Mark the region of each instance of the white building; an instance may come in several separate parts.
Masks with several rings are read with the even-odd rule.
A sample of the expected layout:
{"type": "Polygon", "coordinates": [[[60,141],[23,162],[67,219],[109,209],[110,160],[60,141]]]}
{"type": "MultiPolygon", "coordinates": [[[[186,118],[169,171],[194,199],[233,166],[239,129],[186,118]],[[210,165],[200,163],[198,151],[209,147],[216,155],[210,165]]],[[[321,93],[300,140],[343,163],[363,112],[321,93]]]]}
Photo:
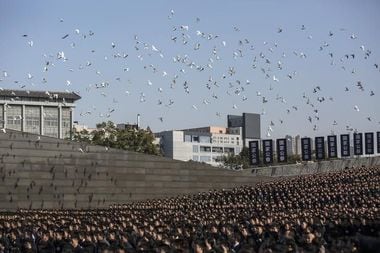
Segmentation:
{"type": "Polygon", "coordinates": [[[216,166],[222,164],[217,160],[229,154],[234,154],[236,155],[240,153],[243,147],[242,131],[241,128],[229,128],[208,126],[208,127],[179,130],[165,131],[154,134],[158,139],[161,148],[165,156],[173,159],[185,161],[194,160],[192,161],[204,162],[216,166]]]}
{"type": "Polygon", "coordinates": [[[74,102],[82,97],[74,93],[66,92],[53,92],[17,90],[0,90],[0,128],[10,129],[47,136],[58,138],[65,138],[71,136],[73,124],[73,109],[75,106],[74,102]]]}

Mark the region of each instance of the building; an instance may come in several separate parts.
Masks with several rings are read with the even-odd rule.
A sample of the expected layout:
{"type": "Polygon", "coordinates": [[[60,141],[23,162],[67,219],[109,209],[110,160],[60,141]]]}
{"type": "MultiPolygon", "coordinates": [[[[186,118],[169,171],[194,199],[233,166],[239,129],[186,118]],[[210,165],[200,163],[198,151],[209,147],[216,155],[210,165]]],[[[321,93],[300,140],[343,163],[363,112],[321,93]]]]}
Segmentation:
{"type": "Polygon", "coordinates": [[[261,139],[261,131],[260,118],[260,114],[250,113],[244,113],[240,116],[241,115],[229,115],[227,116],[227,120],[228,128],[234,128],[241,127],[242,129],[242,137],[244,141],[243,144],[244,146],[248,146],[248,142],[251,140],[257,140],[261,139]]]}
{"type": "MultiPolygon", "coordinates": [[[[231,154],[238,155],[244,146],[244,142],[247,142],[252,139],[244,139],[244,129],[254,128],[260,125],[259,121],[256,125],[242,124],[243,121],[230,123],[228,127],[221,127],[211,126],[179,130],[173,130],[160,132],[155,134],[156,141],[160,146],[164,156],[177,160],[187,161],[191,160],[200,162],[204,162],[216,166],[221,165],[220,159],[224,156],[231,154]]],[[[236,120],[240,116],[234,116],[236,120]]],[[[256,132],[261,130],[254,129],[256,132]]]]}
{"type": "Polygon", "coordinates": [[[86,125],[80,124],[76,121],[74,121],[73,126],[73,130],[74,132],[78,132],[87,131],[88,133],[92,133],[94,131],[98,129],[94,128],[91,128],[86,125]]]}
{"type": "Polygon", "coordinates": [[[71,136],[73,125],[73,110],[75,106],[74,102],[82,98],[74,92],[59,92],[15,90],[0,90],[0,128],[11,129],[36,134],[59,138],[66,138],[71,136]]]}
{"type": "Polygon", "coordinates": [[[116,125],[117,128],[121,130],[125,130],[132,129],[137,130],[139,129],[138,124],[122,123],[120,123],[116,125]]]}

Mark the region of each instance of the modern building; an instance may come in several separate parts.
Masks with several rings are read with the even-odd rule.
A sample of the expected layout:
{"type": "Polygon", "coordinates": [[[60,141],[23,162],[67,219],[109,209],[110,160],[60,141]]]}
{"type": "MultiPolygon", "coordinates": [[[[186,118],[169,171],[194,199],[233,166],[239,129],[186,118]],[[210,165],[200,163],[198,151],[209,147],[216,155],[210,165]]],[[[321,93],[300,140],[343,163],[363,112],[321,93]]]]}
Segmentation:
{"type": "Polygon", "coordinates": [[[71,136],[73,125],[73,110],[75,106],[74,102],[78,100],[82,97],[72,92],[38,91],[14,90],[4,90],[6,89],[0,91],[0,128],[10,129],[47,136],[58,138],[66,138],[71,136]]]}
{"type": "Polygon", "coordinates": [[[242,129],[242,137],[244,141],[243,144],[244,146],[248,146],[248,142],[251,140],[256,140],[261,139],[261,129],[260,114],[250,113],[244,113],[241,115],[227,115],[227,122],[228,128],[232,128],[241,127],[242,129]]]}
{"type": "MultiPolygon", "coordinates": [[[[259,138],[244,139],[244,129],[248,130],[250,128],[260,127],[260,122],[249,125],[250,124],[241,124],[245,121],[237,120],[238,121],[233,124],[229,124],[229,127],[221,127],[211,126],[179,130],[173,130],[160,132],[155,134],[156,141],[160,146],[164,156],[177,160],[187,161],[191,160],[200,162],[204,162],[216,166],[221,165],[220,159],[224,156],[231,154],[238,155],[244,146],[244,142],[248,142],[249,140],[260,139],[260,135],[259,138]]],[[[257,133],[261,130],[254,129],[257,133]]],[[[240,116],[234,116],[236,120],[240,116]]]]}

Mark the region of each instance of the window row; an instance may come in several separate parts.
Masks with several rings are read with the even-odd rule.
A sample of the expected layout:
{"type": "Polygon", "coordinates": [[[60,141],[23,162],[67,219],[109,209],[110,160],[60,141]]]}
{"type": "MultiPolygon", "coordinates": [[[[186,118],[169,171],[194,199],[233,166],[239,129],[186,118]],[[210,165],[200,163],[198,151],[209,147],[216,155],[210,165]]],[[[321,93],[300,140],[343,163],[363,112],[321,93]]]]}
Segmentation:
{"type": "MultiPolygon", "coordinates": [[[[23,119],[25,124],[24,127],[24,131],[29,133],[40,134],[41,126],[41,106],[25,106],[24,119],[22,117],[22,106],[16,105],[12,105],[6,107],[6,119],[3,119],[4,111],[4,107],[0,105],[0,127],[4,127],[4,121],[6,120],[6,128],[21,131],[22,129],[22,125],[23,119]]],[[[58,138],[59,124],[59,111],[58,107],[43,107],[43,123],[44,128],[43,131],[44,135],[58,138]]],[[[62,108],[62,131],[63,137],[70,137],[71,125],[72,120],[71,117],[71,108],[62,108]]]]}
{"type": "Polygon", "coordinates": [[[215,147],[207,146],[203,146],[193,145],[193,153],[204,152],[206,152],[211,153],[209,152],[216,153],[235,153],[235,148],[231,147],[224,147],[213,146],[215,147]]]}

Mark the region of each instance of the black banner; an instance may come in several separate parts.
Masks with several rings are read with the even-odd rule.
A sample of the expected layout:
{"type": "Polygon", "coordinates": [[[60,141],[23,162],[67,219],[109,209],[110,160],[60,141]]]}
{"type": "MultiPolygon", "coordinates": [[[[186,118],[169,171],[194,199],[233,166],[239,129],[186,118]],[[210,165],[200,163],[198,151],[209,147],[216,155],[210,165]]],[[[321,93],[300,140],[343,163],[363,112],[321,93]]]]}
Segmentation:
{"type": "Polygon", "coordinates": [[[268,140],[263,140],[263,160],[264,164],[269,164],[273,163],[273,141],[270,139],[266,139],[268,140]]]}
{"type": "Polygon", "coordinates": [[[346,157],[350,156],[350,138],[349,134],[342,134],[341,136],[340,134],[341,146],[341,157],[346,157]]]}
{"type": "Polygon", "coordinates": [[[324,137],[315,137],[315,145],[316,159],[320,160],[325,159],[325,146],[324,137]]]}
{"type": "Polygon", "coordinates": [[[353,134],[354,148],[354,155],[363,155],[363,137],[362,133],[355,133],[353,134]]]}
{"type": "Polygon", "coordinates": [[[302,160],[307,161],[311,161],[312,157],[311,150],[311,139],[309,138],[301,138],[302,157],[302,160]]]}
{"type": "Polygon", "coordinates": [[[337,158],[337,136],[335,135],[331,135],[327,137],[328,149],[328,157],[331,158],[337,158]]]}
{"type": "Polygon", "coordinates": [[[374,133],[365,133],[365,154],[374,154],[374,133]]]}
{"type": "Polygon", "coordinates": [[[277,148],[277,161],[280,162],[287,162],[287,140],[285,139],[278,139],[276,140],[277,148]]]}
{"type": "Polygon", "coordinates": [[[377,153],[380,154],[380,132],[377,132],[377,153]]]}
{"type": "Polygon", "coordinates": [[[257,141],[250,141],[249,144],[249,151],[250,165],[259,165],[259,142],[257,141]]]}

